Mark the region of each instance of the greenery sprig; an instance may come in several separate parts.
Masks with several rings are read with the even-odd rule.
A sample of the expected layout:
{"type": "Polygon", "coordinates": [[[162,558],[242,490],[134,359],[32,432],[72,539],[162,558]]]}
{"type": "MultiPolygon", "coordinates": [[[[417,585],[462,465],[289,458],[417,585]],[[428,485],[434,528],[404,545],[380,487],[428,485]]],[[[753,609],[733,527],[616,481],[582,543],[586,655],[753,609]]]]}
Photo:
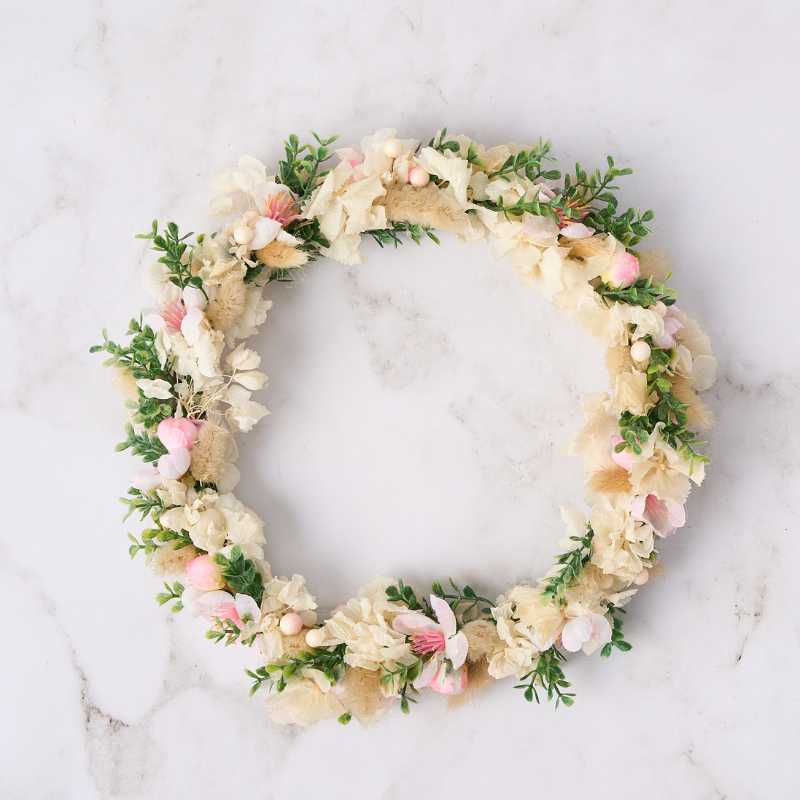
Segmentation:
{"type": "Polygon", "coordinates": [[[559,169],[546,169],[546,162],[554,160],[550,153],[552,144],[548,141],[540,140],[537,144],[527,150],[523,150],[507,158],[500,168],[488,174],[489,179],[501,178],[509,182],[516,174],[534,182],[544,180],[557,180],[562,176],[559,169]]]}
{"type": "Polygon", "coordinates": [[[175,600],[170,608],[173,613],[177,613],[183,609],[183,605],[181,598],[185,587],[177,581],[171,585],[165,581],[164,586],[164,591],[156,595],[156,599],[159,605],[164,605],[175,600]]]}
{"type": "Polygon", "coordinates": [[[264,589],[262,577],[255,564],[252,560],[246,558],[238,545],[233,545],[229,557],[219,552],[214,557],[215,563],[221,567],[222,575],[230,589],[234,592],[248,595],[260,604],[262,599],[264,589]]]}
{"type": "Polygon", "coordinates": [[[135,487],[129,487],[128,492],[128,496],[120,498],[120,502],[127,506],[127,512],[124,518],[126,520],[135,513],[139,513],[139,518],[143,521],[147,516],[152,515],[156,518],[165,508],[164,502],[154,490],[145,492],[135,487]]]}
{"type": "Polygon", "coordinates": [[[206,294],[201,277],[191,273],[191,249],[187,241],[194,233],[181,235],[178,226],[173,222],[169,222],[159,234],[158,221],[154,219],[151,224],[151,229],[145,233],[137,234],[136,238],[152,241],[152,250],[162,253],[158,261],[166,266],[169,274],[169,282],[182,289],[191,285],[206,294]]]}
{"type": "Polygon", "coordinates": [[[594,533],[591,526],[587,526],[587,532],[582,536],[571,536],[570,540],[577,542],[575,547],[559,555],[555,563],[561,567],[559,572],[546,580],[542,595],[548,599],[556,601],[561,605],[566,604],[566,590],[573,585],[582,570],[591,558],[592,544],[594,533]]]}
{"type": "Polygon", "coordinates": [[[417,224],[397,221],[391,223],[390,227],[382,229],[365,230],[365,234],[371,236],[382,248],[388,245],[396,247],[404,243],[403,233],[407,235],[415,243],[419,246],[425,237],[440,245],[440,240],[431,228],[417,224]]]}
{"type": "Polygon", "coordinates": [[[285,158],[278,163],[278,181],[289,188],[298,198],[301,205],[310,196],[317,184],[327,173],[323,166],[332,154],[329,147],[338,137],[334,135],[324,139],[312,131],[314,142],[301,144],[297,135],[291,134],[284,143],[285,158]]]}
{"type": "Polygon", "coordinates": [[[540,704],[539,688],[543,691],[548,701],[555,701],[555,709],[561,704],[568,706],[574,705],[575,695],[571,692],[564,692],[572,685],[566,679],[561,664],[565,662],[567,658],[554,646],[539,655],[534,669],[522,677],[522,681],[514,687],[524,690],[524,697],[529,702],[535,701],[540,704]]]}
{"type": "Polygon", "coordinates": [[[623,288],[600,282],[595,287],[595,291],[602,297],[608,300],[615,301],[647,308],[658,302],[662,302],[667,306],[673,305],[676,301],[676,293],[674,289],[668,287],[663,283],[655,282],[651,276],[637,279],[631,286],[623,288]]]}
{"type": "Polygon", "coordinates": [[[605,644],[601,651],[601,656],[608,657],[612,654],[614,647],[622,652],[629,652],[633,646],[624,639],[623,630],[625,610],[609,602],[608,611],[612,624],[612,636],[611,641],[605,644]]]}
{"type": "Polygon", "coordinates": [[[418,692],[413,685],[414,681],[418,678],[422,670],[423,663],[421,659],[418,659],[410,665],[400,664],[394,665],[391,669],[383,665],[380,681],[384,686],[390,687],[399,694],[400,702],[400,708],[403,714],[410,714],[410,704],[417,702],[416,696],[418,692]]]}
{"type": "Polygon", "coordinates": [[[458,612],[463,621],[483,615],[491,617],[491,608],[495,603],[491,600],[477,594],[471,586],[467,585],[459,587],[452,579],[448,579],[449,589],[445,590],[440,582],[433,582],[432,587],[433,594],[447,601],[454,612],[458,612]]]}
{"type": "Polygon", "coordinates": [[[141,456],[146,463],[151,463],[156,461],[163,455],[167,453],[167,449],[157,437],[145,431],[137,433],[132,424],[126,425],[126,439],[118,444],[115,448],[117,452],[121,452],[130,449],[133,455],[137,456],[141,456]]]}
{"type": "Polygon", "coordinates": [[[288,684],[289,680],[304,668],[312,668],[321,671],[331,684],[335,684],[343,677],[346,667],[344,660],[346,645],[341,644],[331,648],[317,648],[301,651],[295,655],[283,661],[268,664],[255,670],[246,670],[246,674],[253,680],[250,690],[251,696],[264,686],[273,686],[278,692],[282,692],[288,684]]]}

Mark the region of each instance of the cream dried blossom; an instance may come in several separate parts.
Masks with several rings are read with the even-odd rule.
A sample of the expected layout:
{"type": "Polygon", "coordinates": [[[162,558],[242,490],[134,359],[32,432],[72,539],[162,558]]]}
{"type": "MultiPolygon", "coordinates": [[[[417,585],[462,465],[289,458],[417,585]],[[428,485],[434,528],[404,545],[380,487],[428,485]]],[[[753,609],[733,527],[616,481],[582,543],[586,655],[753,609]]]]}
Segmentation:
{"type": "Polygon", "coordinates": [[[417,163],[428,172],[447,182],[449,190],[460,206],[465,209],[470,206],[467,196],[467,191],[472,173],[471,167],[468,161],[449,151],[442,153],[431,147],[423,147],[416,158],[417,163]]]}
{"type": "Polygon", "coordinates": [[[464,210],[456,200],[452,193],[446,192],[432,184],[419,188],[407,184],[388,187],[384,201],[387,220],[394,222],[405,222],[454,233],[465,239],[473,240],[485,236],[485,230],[475,217],[464,210]]]}
{"type": "Polygon", "coordinates": [[[470,663],[474,663],[484,659],[488,660],[503,647],[503,643],[498,635],[496,625],[485,619],[475,619],[465,624],[462,629],[468,641],[468,651],[467,658],[470,663]]]}
{"type": "Polygon", "coordinates": [[[381,675],[379,671],[356,668],[350,668],[334,686],[333,691],[345,709],[363,724],[370,723],[379,717],[391,706],[391,702],[384,694],[382,690],[381,675]]]}
{"type": "Polygon", "coordinates": [[[244,314],[247,302],[247,289],[242,279],[237,274],[231,273],[221,282],[208,305],[206,314],[212,326],[217,330],[224,332],[229,331],[244,314]]]}
{"type": "Polygon", "coordinates": [[[336,693],[331,691],[331,686],[318,670],[307,668],[302,670],[299,676],[288,682],[287,686],[280,692],[275,691],[269,694],[266,703],[267,714],[274,723],[285,725],[296,725],[304,727],[326,719],[336,718],[346,711],[336,693]]]}
{"type": "Polygon", "coordinates": [[[494,679],[501,679],[514,675],[520,677],[531,670],[539,653],[539,649],[534,645],[532,629],[514,618],[514,604],[502,597],[498,599],[498,605],[491,610],[496,623],[497,634],[503,646],[489,658],[488,672],[494,679]]]}
{"type": "Polygon", "coordinates": [[[704,478],[704,466],[702,462],[692,461],[679,453],[665,441],[661,432],[663,424],[659,423],[641,448],[641,454],[635,455],[630,470],[630,479],[634,493],[639,496],[656,495],[660,500],[683,504],[687,499],[690,489],[690,479],[699,486],[704,478]]]}
{"type": "Polygon", "coordinates": [[[286,614],[291,612],[298,613],[305,627],[311,627],[317,623],[316,601],[306,588],[305,578],[295,574],[291,579],[281,578],[273,578],[266,582],[261,607],[261,631],[260,646],[268,663],[277,661],[285,655],[287,636],[280,630],[280,620],[286,614]]]}
{"type": "Polygon", "coordinates": [[[651,526],[634,520],[626,504],[618,503],[606,498],[600,498],[592,507],[590,518],[593,532],[591,562],[604,573],[630,583],[644,583],[647,579],[646,570],[653,566],[649,559],[654,549],[654,533],[651,526]]]}
{"type": "Polygon", "coordinates": [[[332,647],[343,643],[347,646],[344,660],[349,666],[372,670],[376,670],[399,663],[410,664],[415,660],[405,635],[394,630],[390,624],[394,616],[406,610],[404,606],[388,601],[384,590],[395,581],[380,579],[362,588],[356,597],[337,609],[322,627],[309,632],[306,639],[311,647],[332,647]]]}
{"type": "Polygon", "coordinates": [[[272,269],[295,269],[307,264],[310,256],[298,246],[275,240],[256,251],[256,257],[260,263],[272,269]]]}
{"type": "Polygon", "coordinates": [[[653,404],[653,400],[648,390],[647,375],[643,372],[633,371],[631,372],[624,372],[616,376],[614,384],[613,403],[615,409],[620,412],[627,411],[637,416],[644,415],[653,404]]]}
{"type": "Polygon", "coordinates": [[[379,176],[373,176],[357,179],[355,169],[349,162],[343,161],[329,172],[322,184],[316,189],[304,213],[306,219],[316,218],[319,222],[321,234],[330,242],[330,246],[321,251],[342,264],[360,264],[359,246],[361,233],[368,229],[385,228],[386,216],[383,206],[374,204],[376,200],[385,194],[385,189],[379,176]]]}

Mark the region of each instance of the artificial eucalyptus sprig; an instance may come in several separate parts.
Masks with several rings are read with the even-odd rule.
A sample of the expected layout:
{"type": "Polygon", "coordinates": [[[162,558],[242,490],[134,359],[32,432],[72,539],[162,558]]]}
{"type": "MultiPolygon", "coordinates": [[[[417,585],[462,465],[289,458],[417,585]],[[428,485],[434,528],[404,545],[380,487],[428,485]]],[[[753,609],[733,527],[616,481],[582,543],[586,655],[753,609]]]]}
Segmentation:
{"type": "Polygon", "coordinates": [[[407,236],[419,246],[425,237],[440,245],[440,240],[431,228],[417,224],[405,222],[396,221],[391,223],[388,228],[367,230],[364,234],[371,236],[382,248],[389,244],[396,247],[404,243],[403,233],[407,236]]]}
{"type": "Polygon", "coordinates": [[[608,300],[647,308],[659,302],[663,302],[667,306],[673,305],[676,301],[676,291],[661,282],[657,282],[651,277],[639,278],[634,283],[627,287],[614,286],[601,281],[595,287],[595,291],[602,297],[608,300]]]}
{"type": "Polygon", "coordinates": [[[121,452],[130,449],[133,455],[141,457],[147,463],[156,462],[163,455],[167,454],[167,449],[157,437],[145,431],[137,433],[132,424],[126,425],[126,439],[118,444],[115,448],[117,452],[121,452]]]}
{"type": "Polygon", "coordinates": [[[152,241],[152,250],[162,253],[158,260],[167,268],[170,282],[181,289],[191,286],[198,289],[207,297],[201,276],[191,274],[191,248],[187,241],[194,233],[181,235],[178,226],[173,222],[169,222],[159,234],[158,220],[153,220],[149,231],[137,235],[136,238],[152,241]]]}
{"type": "Polygon", "coordinates": [[[299,199],[301,205],[311,194],[317,184],[327,173],[323,166],[332,154],[329,147],[338,137],[335,135],[327,138],[323,138],[312,132],[315,142],[301,144],[297,135],[291,134],[284,143],[285,158],[278,163],[278,181],[289,188],[299,199]]]}

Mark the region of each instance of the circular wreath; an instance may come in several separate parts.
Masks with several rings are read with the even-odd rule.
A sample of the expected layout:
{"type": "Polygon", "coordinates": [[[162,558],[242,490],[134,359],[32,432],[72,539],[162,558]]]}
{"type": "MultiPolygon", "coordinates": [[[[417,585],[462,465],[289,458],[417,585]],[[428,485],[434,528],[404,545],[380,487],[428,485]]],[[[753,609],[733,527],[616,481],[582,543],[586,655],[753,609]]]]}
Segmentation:
{"type": "Polygon", "coordinates": [[[423,688],[452,696],[474,691],[490,679],[513,677],[525,699],[571,705],[575,699],[562,669],[568,653],[629,651],[623,632],[624,605],[647,581],[657,562],[656,542],[683,526],[690,483],[701,484],[707,459],[697,451],[699,432],[711,427],[711,414],[697,394],[712,384],[716,366],[708,338],[697,323],[676,306],[664,256],[635,250],[654,214],[618,207],[616,179],[632,172],[607,159],[607,169],[563,174],[554,167],[549,142],[486,148],[466,137],[439,132],[425,147],[386,128],[363,139],[359,148],[330,149],[335,137],[304,144],[290,135],[275,176],[256,158],[246,157],[216,180],[212,211],[228,218],[223,228],[209,235],[182,234],[173,222],[141,234],[160,256],[145,275],[157,307],[130,322],[127,344],[107,338],[91,349],[108,353],[131,413],[125,440],[117,446],[145,460],[126,495],[127,511],[151,522],[138,538],[129,534],[131,557],[143,553],[153,570],[168,578],[157,602],[210,620],[209,640],[260,648],[264,664],[248,672],[254,692],[266,688],[270,717],[280,723],[308,724],[324,718],[369,721],[396,702],[407,712],[423,688]],[[437,239],[438,230],[469,240],[487,239],[497,255],[508,256],[519,274],[606,342],[611,392],[585,398],[585,424],[573,448],[583,459],[590,510],[587,517],[563,509],[569,544],[539,582],[512,586],[494,600],[453,581],[433,583],[430,593],[420,593],[400,579],[378,578],[319,622],[316,602],[301,575],[275,577],[266,558],[262,520],[232,494],[239,477],[234,433],[249,431],[269,411],[251,396],[267,383],[257,353],[242,343],[256,334],[273,303],[262,296],[266,284],[292,281],[295,272],[322,255],[348,265],[360,263],[360,243],[368,236],[382,246],[437,239]]]}

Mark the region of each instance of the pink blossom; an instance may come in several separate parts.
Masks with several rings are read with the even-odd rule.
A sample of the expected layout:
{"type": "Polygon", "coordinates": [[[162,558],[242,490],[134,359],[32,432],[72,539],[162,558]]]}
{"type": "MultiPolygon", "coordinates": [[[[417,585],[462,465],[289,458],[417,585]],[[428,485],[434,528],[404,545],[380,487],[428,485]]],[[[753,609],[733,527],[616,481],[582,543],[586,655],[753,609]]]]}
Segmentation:
{"type": "Polygon", "coordinates": [[[450,605],[443,599],[431,594],[430,603],[437,619],[437,623],[419,612],[411,612],[398,615],[392,622],[393,629],[410,637],[413,651],[419,655],[430,655],[414,685],[418,689],[429,686],[435,691],[447,694],[459,693],[466,684],[466,677],[455,677],[465,663],[468,650],[468,641],[464,633],[457,630],[457,621],[450,605]]]}
{"type": "Polygon", "coordinates": [[[147,465],[135,474],[131,482],[133,486],[143,492],[148,492],[161,486],[163,479],[157,469],[152,465],[147,465]]]}
{"type": "Polygon", "coordinates": [[[280,192],[266,197],[264,216],[278,222],[283,227],[299,217],[299,210],[293,197],[287,192],[280,192]]]}
{"type": "Polygon", "coordinates": [[[640,267],[638,259],[632,254],[626,251],[620,250],[614,256],[610,268],[602,277],[605,282],[609,284],[620,288],[624,288],[632,285],[640,275],[640,267]]]}
{"type": "Polygon", "coordinates": [[[186,315],[186,309],[181,301],[175,301],[168,304],[163,307],[160,315],[169,330],[173,332],[180,331],[182,321],[186,315]]]}
{"type": "Polygon", "coordinates": [[[212,617],[222,620],[229,620],[238,626],[241,626],[242,621],[237,608],[234,602],[224,602],[214,607],[211,612],[212,617]]]}
{"type": "Polygon", "coordinates": [[[649,494],[645,497],[639,495],[633,499],[631,506],[631,513],[634,519],[650,524],[658,535],[664,537],[672,535],[676,529],[684,526],[686,522],[685,505],[672,500],[661,500],[654,494],[649,494]]]}
{"type": "Polygon", "coordinates": [[[180,418],[172,417],[162,420],[159,424],[157,430],[157,436],[168,451],[183,449],[189,450],[196,441],[198,433],[198,426],[194,421],[184,417],[180,418]]]}
{"type": "Polygon", "coordinates": [[[663,334],[657,334],[652,337],[654,343],[658,348],[669,349],[674,347],[678,344],[674,335],[685,326],[675,313],[678,310],[673,306],[667,306],[662,303],[657,303],[654,308],[663,318],[663,325],[664,329],[663,334]]]}

